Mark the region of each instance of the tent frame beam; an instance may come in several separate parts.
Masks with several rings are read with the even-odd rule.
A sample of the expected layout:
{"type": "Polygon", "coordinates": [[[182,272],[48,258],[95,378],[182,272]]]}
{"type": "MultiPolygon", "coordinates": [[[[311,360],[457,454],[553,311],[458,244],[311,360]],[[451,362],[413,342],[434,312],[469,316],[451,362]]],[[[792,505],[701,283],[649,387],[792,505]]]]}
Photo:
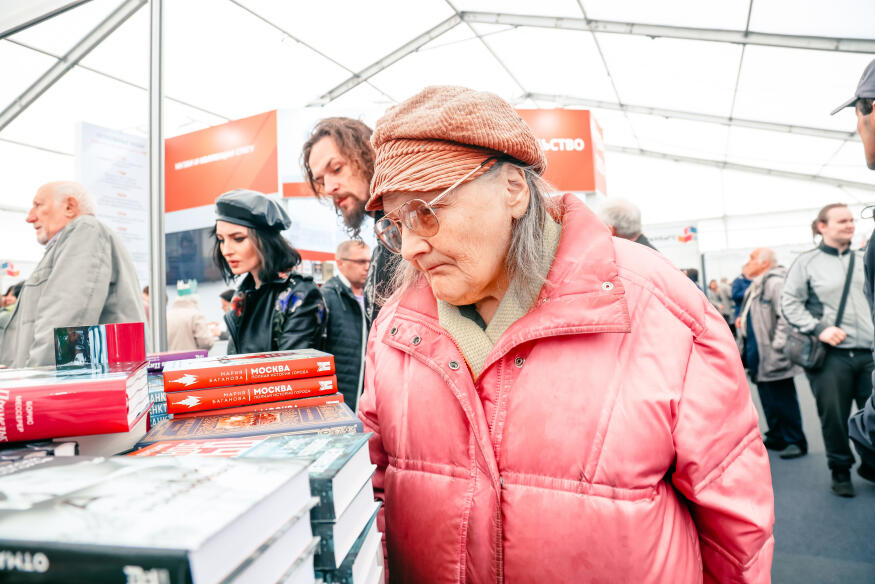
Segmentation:
{"type": "Polygon", "coordinates": [[[4,129],[28,107],[45,92],[75,66],[99,44],[111,34],[139,9],[148,0],[126,0],[104,20],[93,29],[18,97],[0,114],[0,132],[4,129]]]}
{"type": "Polygon", "coordinates": [[[356,87],[405,57],[415,52],[428,43],[454,28],[462,22],[462,18],[458,14],[454,14],[439,24],[418,36],[352,76],[312,102],[307,106],[324,106],[356,87]]]}
{"type": "Polygon", "coordinates": [[[471,23],[571,30],[601,33],[645,36],[653,38],[669,38],[700,41],[725,42],[734,44],[846,52],[875,53],[875,40],[847,38],[776,34],[744,31],[671,26],[640,23],[596,20],[582,18],[511,14],[492,12],[464,11],[460,13],[464,22],[471,23]]]}
{"type": "Polygon", "coordinates": [[[605,145],[606,151],[632,155],[636,155],[675,162],[688,163],[712,167],[724,170],[736,171],[788,179],[819,183],[841,188],[850,188],[869,191],[875,191],[875,184],[853,181],[831,177],[768,168],[717,160],[700,158],[635,148],[619,146],[605,145]]]}
{"type": "Polygon", "coordinates": [[[524,94],[520,99],[530,99],[534,101],[551,102],[563,105],[569,105],[620,111],[629,113],[707,123],[769,131],[781,133],[786,133],[845,141],[857,138],[856,131],[852,132],[813,127],[793,125],[686,111],[596,100],[562,95],[535,93],[524,94]]]}

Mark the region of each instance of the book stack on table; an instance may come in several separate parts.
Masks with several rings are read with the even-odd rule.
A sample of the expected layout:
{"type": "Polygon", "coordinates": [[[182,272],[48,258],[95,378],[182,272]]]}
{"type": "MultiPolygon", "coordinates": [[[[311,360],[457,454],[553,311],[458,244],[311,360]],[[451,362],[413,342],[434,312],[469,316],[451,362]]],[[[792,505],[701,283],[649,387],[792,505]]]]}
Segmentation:
{"type": "Polygon", "coordinates": [[[339,434],[362,431],[361,423],[343,402],[343,396],[337,392],[333,355],[310,349],[295,350],[170,362],[165,364],[162,376],[167,415],[172,418],[156,425],[139,444],[144,446],[158,441],[204,439],[314,432],[339,434]]]}
{"type": "Polygon", "coordinates": [[[146,365],[144,361],[77,367],[63,366],[0,370],[0,444],[52,439],[56,442],[76,442],[79,454],[94,455],[109,455],[130,450],[146,433],[146,414],[150,405],[146,380],[146,365]]]}
{"type": "Polygon", "coordinates": [[[375,584],[383,581],[383,552],[376,519],[380,504],[374,500],[372,477],[376,467],[370,462],[367,444],[372,434],[323,435],[315,434],[239,438],[235,439],[177,441],[159,442],[132,453],[130,457],[197,456],[214,456],[250,459],[280,459],[313,461],[308,468],[310,491],[320,501],[310,512],[312,532],[320,538],[314,561],[316,576],[326,583],[361,584],[375,584]]]}
{"type": "Polygon", "coordinates": [[[83,583],[237,584],[287,582],[314,583],[313,559],[319,544],[310,527],[309,512],[318,501],[311,496],[306,469],[310,461],[298,459],[272,460],[205,458],[68,457],[29,460],[26,468],[0,468],[0,558],[0,581],[11,584],[36,582],[83,583]]]}
{"type": "Polygon", "coordinates": [[[160,422],[169,418],[167,411],[166,399],[163,386],[163,370],[166,364],[173,361],[203,358],[209,353],[205,350],[198,349],[185,351],[171,351],[148,354],[147,361],[149,395],[151,404],[149,414],[149,424],[150,428],[160,422]]]}

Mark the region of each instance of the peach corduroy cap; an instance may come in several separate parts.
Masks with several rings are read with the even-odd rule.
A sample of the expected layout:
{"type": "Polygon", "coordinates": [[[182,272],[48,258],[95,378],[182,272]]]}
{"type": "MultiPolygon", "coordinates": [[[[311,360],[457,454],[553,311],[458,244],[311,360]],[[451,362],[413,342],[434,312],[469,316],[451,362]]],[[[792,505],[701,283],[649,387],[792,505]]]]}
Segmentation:
{"type": "MultiPolygon", "coordinates": [[[[489,157],[504,154],[533,167],[540,175],[546,168],[546,160],[537,140],[529,127],[509,104],[495,94],[454,86],[431,86],[389,110],[377,123],[371,139],[376,154],[375,169],[370,189],[371,195],[366,207],[368,211],[382,209],[382,195],[391,192],[431,192],[446,189],[489,157]]],[[[468,180],[473,180],[490,168],[489,164],[468,180]]]]}

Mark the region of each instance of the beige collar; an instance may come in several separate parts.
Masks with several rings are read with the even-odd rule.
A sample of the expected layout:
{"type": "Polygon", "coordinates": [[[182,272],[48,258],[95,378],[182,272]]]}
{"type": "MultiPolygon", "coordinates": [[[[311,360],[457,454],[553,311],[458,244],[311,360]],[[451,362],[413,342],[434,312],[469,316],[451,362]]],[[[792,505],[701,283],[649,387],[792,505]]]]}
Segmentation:
{"type": "MultiPolygon", "coordinates": [[[[515,322],[524,316],[536,301],[538,294],[523,289],[517,278],[513,279],[501,300],[498,308],[485,330],[481,329],[476,323],[462,315],[457,307],[438,299],[437,307],[440,324],[455,340],[469,365],[475,379],[479,376],[490,352],[504,332],[515,322]]],[[[549,217],[545,224],[541,258],[537,265],[532,267],[540,277],[546,280],[556,252],[561,234],[561,226],[549,217]]]]}

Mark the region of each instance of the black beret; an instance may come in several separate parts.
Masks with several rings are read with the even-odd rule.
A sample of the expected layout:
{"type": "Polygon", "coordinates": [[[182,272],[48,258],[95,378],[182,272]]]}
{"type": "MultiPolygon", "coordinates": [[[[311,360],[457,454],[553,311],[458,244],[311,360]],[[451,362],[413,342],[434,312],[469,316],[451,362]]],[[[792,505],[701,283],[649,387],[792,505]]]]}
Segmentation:
{"type": "Polygon", "coordinates": [[[291,220],[286,212],[278,202],[259,192],[243,189],[235,189],[219,196],[216,201],[217,220],[224,221],[238,225],[261,229],[270,229],[279,231],[288,229],[291,224],[291,220]]]}

